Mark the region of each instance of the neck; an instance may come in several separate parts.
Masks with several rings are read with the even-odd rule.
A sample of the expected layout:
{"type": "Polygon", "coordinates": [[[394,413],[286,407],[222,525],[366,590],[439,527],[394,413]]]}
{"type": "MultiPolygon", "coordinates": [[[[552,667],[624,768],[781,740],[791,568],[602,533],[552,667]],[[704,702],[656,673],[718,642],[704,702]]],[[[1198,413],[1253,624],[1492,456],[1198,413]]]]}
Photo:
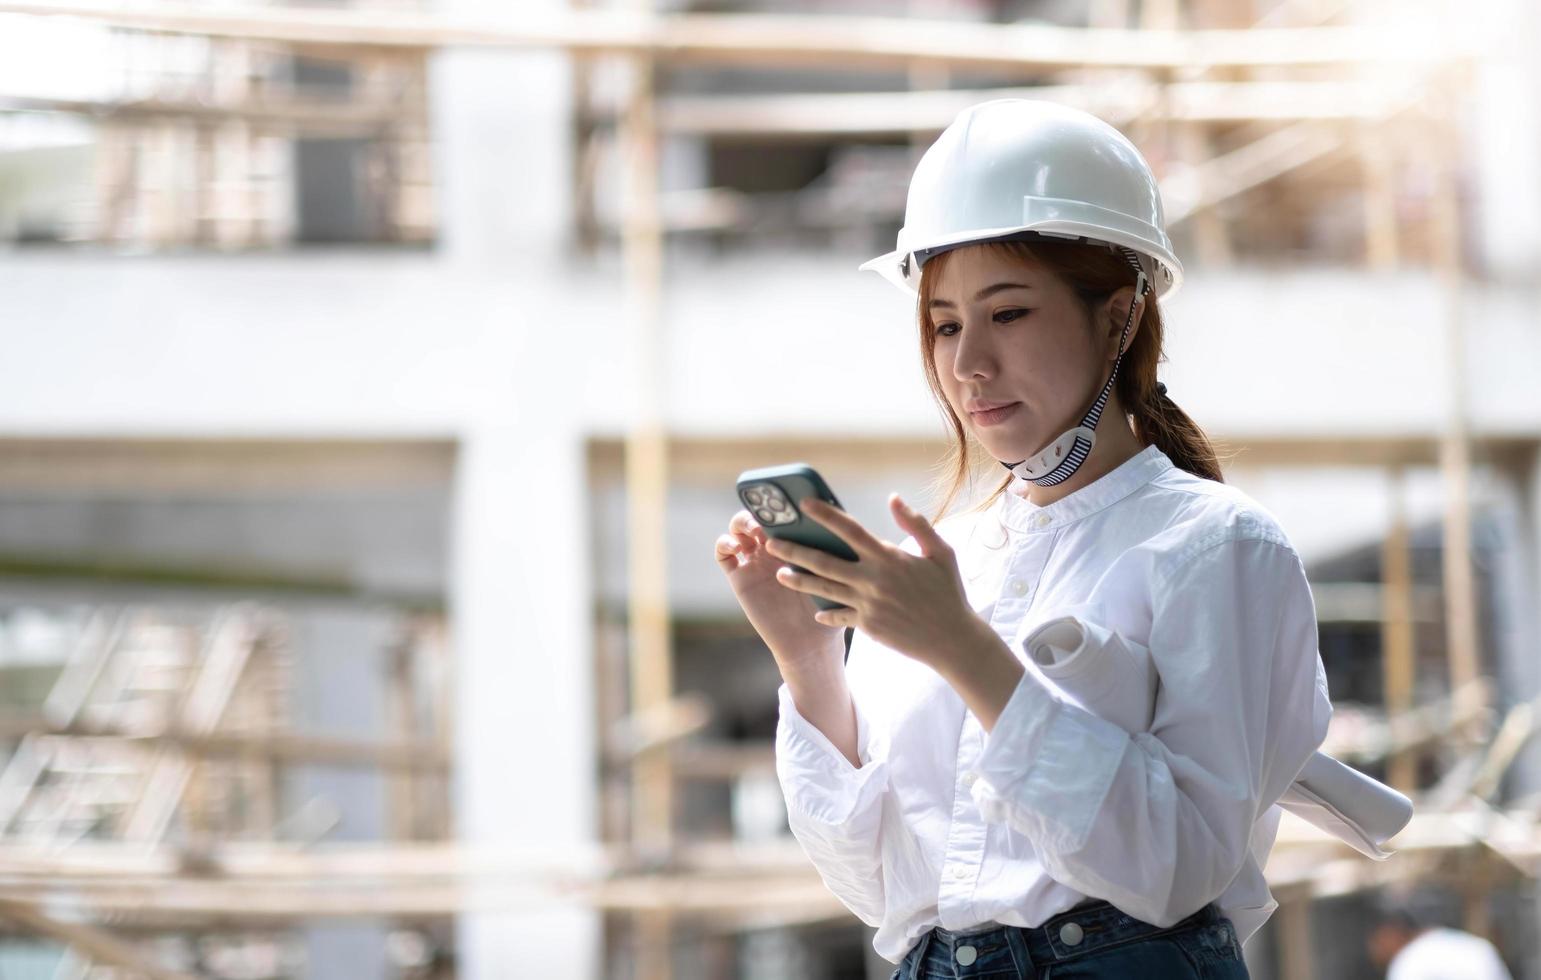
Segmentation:
{"type": "Polygon", "coordinates": [[[1069,479],[1050,487],[1043,487],[1028,481],[1016,480],[1008,492],[1013,492],[1039,506],[1046,506],[1095,481],[1145,449],[1137,440],[1116,395],[1111,395],[1098,422],[1096,442],[1089,456],[1069,479]]]}

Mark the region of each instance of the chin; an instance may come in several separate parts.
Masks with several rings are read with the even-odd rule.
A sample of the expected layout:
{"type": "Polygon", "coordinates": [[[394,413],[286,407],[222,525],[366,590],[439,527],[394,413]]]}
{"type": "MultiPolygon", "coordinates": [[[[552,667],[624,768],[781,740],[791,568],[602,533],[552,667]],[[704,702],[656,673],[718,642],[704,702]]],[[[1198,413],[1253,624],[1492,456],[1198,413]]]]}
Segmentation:
{"type": "Polygon", "coordinates": [[[976,429],[976,439],[997,459],[1009,459],[1013,461],[1023,460],[1042,447],[1025,445],[1027,441],[1019,438],[992,438],[982,435],[976,429]]]}

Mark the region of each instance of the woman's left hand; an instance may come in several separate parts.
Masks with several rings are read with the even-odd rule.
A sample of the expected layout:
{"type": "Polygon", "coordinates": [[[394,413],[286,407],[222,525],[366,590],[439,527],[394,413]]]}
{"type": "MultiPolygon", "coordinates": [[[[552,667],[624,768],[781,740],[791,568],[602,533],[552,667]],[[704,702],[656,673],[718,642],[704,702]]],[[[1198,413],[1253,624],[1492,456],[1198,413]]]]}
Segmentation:
{"type": "Polygon", "coordinates": [[[915,538],[921,552],[918,556],[872,535],[851,515],[811,497],[798,502],[802,512],[841,538],[854,550],[860,560],[852,562],[811,547],[777,539],[766,542],[767,553],[810,570],[804,574],[785,567],[777,571],[777,580],[784,586],[841,603],[851,608],[818,611],[814,619],[827,625],[856,627],[880,643],[943,672],[950,659],[968,649],[968,640],[984,623],[967,601],[955,552],[923,515],[913,511],[895,492],[888,501],[897,524],[915,538]]]}

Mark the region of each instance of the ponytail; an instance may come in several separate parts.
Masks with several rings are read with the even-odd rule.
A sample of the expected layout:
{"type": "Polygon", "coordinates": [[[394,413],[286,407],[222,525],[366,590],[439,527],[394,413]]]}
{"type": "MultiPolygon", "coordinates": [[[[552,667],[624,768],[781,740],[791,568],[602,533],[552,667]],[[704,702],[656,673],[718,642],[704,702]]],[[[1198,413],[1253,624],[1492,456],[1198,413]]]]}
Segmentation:
{"type": "Polygon", "coordinates": [[[1131,414],[1136,438],[1144,445],[1155,445],[1179,468],[1201,477],[1223,483],[1224,479],[1219,460],[1208,437],[1189,415],[1184,412],[1166,392],[1166,386],[1158,381],[1147,389],[1143,397],[1127,397],[1124,377],[1121,371],[1118,385],[1121,402],[1131,414]]]}

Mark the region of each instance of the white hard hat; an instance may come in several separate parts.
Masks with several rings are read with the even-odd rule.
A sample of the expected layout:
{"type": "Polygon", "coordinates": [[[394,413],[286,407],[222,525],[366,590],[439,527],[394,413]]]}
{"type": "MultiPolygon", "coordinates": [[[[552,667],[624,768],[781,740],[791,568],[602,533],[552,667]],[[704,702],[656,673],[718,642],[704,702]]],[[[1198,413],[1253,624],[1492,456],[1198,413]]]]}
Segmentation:
{"type": "Polygon", "coordinates": [[[1159,186],[1151,169],[1136,147],[1111,125],[1083,111],[1047,101],[1010,98],[985,101],[964,109],[921,157],[909,184],[904,225],[899,232],[895,250],[861,264],[860,269],[875,271],[906,291],[918,292],[921,266],[931,256],[959,246],[1000,238],[1042,236],[1110,244],[1135,251],[1158,298],[1173,294],[1182,282],[1182,268],[1166,235],[1159,186]]]}

